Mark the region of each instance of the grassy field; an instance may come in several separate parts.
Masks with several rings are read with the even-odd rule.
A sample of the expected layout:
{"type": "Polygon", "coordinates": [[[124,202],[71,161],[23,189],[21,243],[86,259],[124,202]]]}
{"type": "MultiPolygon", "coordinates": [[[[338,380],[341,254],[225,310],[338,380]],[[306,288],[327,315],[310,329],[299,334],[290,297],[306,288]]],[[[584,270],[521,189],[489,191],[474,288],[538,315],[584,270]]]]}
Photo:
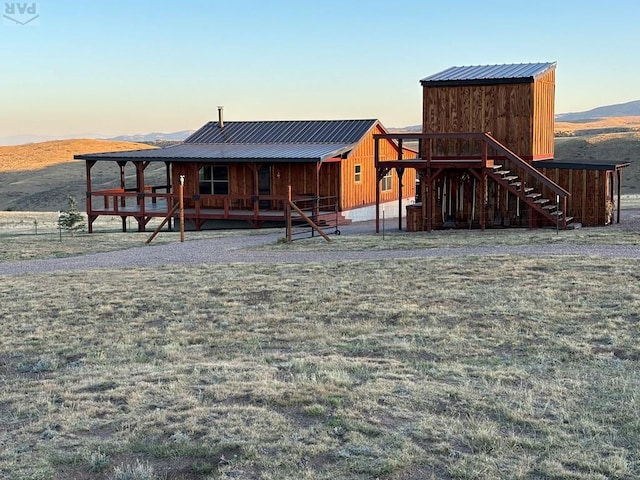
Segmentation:
{"type": "MultiPolygon", "coordinates": [[[[0,478],[37,480],[88,479],[130,480],[261,479],[632,479],[640,477],[640,418],[640,348],[638,342],[640,261],[577,257],[529,258],[507,256],[438,258],[434,259],[337,262],[326,264],[235,265],[129,269],[0,277],[0,316],[3,334],[0,341],[0,478]]],[[[390,235],[385,238],[337,236],[327,247],[319,240],[270,245],[265,249],[330,249],[411,248],[408,238],[426,247],[431,242],[477,245],[502,235],[504,244],[527,243],[530,231],[458,235],[390,235]]],[[[570,232],[540,231],[537,242],[580,234],[584,242],[632,243],[638,232],[601,228],[570,232]]],[[[107,233],[62,241],[70,246],[86,240],[81,252],[102,251],[142,243],[141,234],[107,233]]],[[[3,250],[27,250],[27,244],[13,248],[17,237],[35,240],[42,236],[15,232],[2,238],[3,250]]],[[[30,256],[41,258],[60,255],[56,242],[44,241],[30,256]]],[[[175,234],[161,234],[160,241],[175,241],[175,234]]],[[[213,231],[207,235],[238,235],[213,231]]]]}

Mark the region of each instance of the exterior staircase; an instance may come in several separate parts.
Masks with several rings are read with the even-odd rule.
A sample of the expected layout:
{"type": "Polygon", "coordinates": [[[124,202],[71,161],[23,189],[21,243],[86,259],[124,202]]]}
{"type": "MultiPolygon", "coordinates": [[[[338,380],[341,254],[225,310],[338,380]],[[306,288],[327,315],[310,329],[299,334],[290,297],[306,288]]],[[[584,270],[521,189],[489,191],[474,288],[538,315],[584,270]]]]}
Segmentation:
{"type": "MultiPolygon", "coordinates": [[[[570,193],[552,181],[528,163],[511,151],[488,134],[484,134],[488,145],[492,147],[504,161],[504,165],[497,165],[487,166],[486,171],[488,177],[517,197],[529,207],[530,212],[535,211],[543,218],[563,229],[571,228],[573,217],[567,216],[565,210],[570,193]],[[553,198],[546,198],[543,192],[548,196],[553,198]]],[[[534,219],[530,216],[530,226],[534,219]]]]}
{"type": "Polygon", "coordinates": [[[565,216],[565,212],[561,211],[561,205],[557,205],[557,199],[544,198],[542,194],[533,187],[528,186],[525,181],[500,165],[494,165],[492,169],[487,169],[487,175],[491,178],[498,184],[517,197],[532,209],[551,222],[555,225],[560,225],[563,229],[570,228],[574,217],[565,216]]]}

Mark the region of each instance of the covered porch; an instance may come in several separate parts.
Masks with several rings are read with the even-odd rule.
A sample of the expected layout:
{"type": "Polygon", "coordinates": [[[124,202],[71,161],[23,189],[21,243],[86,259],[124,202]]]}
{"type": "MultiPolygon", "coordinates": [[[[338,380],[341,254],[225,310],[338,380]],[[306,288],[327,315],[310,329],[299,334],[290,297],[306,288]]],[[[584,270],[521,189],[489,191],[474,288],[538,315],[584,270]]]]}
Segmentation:
{"type": "MultiPolygon", "coordinates": [[[[119,178],[119,188],[93,188],[92,168],[98,160],[88,160],[86,162],[86,209],[89,233],[93,233],[93,224],[99,216],[119,216],[122,220],[122,231],[127,231],[128,219],[132,218],[137,222],[137,231],[144,232],[149,222],[154,218],[165,219],[180,202],[179,176],[184,178],[189,188],[183,188],[184,218],[195,230],[199,230],[209,221],[241,221],[256,229],[268,223],[284,223],[287,215],[288,190],[280,187],[280,170],[284,170],[281,165],[276,169],[267,168],[261,163],[250,163],[244,164],[252,174],[247,178],[242,178],[242,189],[250,193],[233,193],[239,181],[229,182],[225,188],[228,193],[200,193],[199,172],[203,162],[165,162],[165,176],[160,179],[157,174],[152,178],[145,177],[145,171],[152,161],[118,160],[119,178]],[[135,186],[127,186],[126,169],[129,162],[135,167],[135,186]],[[271,179],[271,173],[279,178],[271,179]]],[[[321,173],[323,165],[321,161],[316,165],[305,165],[313,178],[305,184],[294,186],[298,190],[292,194],[292,199],[308,216],[317,221],[321,221],[325,218],[335,221],[339,207],[338,196],[321,191],[321,173]]],[[[169,219],[166,227],[171,230],[178,214],[174,212],[169,219]]],[[[294,219],[299,215],[293,211],[294,219]]]]}

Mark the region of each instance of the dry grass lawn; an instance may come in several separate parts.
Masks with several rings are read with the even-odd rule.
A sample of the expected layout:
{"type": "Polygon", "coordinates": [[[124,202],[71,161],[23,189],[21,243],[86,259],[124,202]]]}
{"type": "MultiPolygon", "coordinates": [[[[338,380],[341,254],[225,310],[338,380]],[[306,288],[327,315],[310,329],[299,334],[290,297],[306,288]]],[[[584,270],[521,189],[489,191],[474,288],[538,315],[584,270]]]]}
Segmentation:
{"type": "MultiPolygon", "coordinates": [[[[0,338],[0,477],[15,480],[109,479],[114,480],[276,479],[632,479],[640,477],[640,382],[638,328],[640,317],[640,261],[574,257],[464,256],[434,259],[334,262],[327,264],[232,265],[127,269],[0,277],[0,316],[3,334],[0,338]]],[[[298,242],[292,248],[305,249],[310,242],[298,242]]],[[[345,236],[345,249],[357,247],[345,236]]],[[[402,241],[399,235],[384,242],[402,241]]],[[[360,248],[372,248],[366,239],[360,248]]]]}

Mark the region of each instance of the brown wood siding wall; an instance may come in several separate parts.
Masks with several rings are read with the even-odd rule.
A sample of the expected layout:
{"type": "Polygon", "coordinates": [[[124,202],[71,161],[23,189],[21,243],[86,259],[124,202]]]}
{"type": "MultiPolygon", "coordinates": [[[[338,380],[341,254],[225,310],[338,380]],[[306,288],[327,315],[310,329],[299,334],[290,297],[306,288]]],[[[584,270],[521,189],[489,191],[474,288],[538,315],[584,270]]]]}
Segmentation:
{"type": "MultiPolygon", "coordinates": [[[[459,86],[423,87],[423,132],[428,133],[471,132],[491,132],[495,138],[520,156],[528,160],[553,157],[555,75],[553,71],[533,83],[503,84],[480,86],[459,86]]],[[[479,145],[450,140],[438,142],[434,150],[434,155],[462,155],[479,153],[479,145]]]]}
{"type": "MultiPolygon", "coordinates": [[[[375,142],[373,137],[373,133],[385,133],[381,128],[377,127],[370,131],[367,135],[348,157],[341,162],[341,185],[342,193],[341,209],[345,210],[375,204],[376,196],[376,173],[374,157],[375,142]],[[357,164],[361,165],[361,182],[356,184],[354,180],[355,168],[357,164]]],[[[406,168],[403,175],[403,197],[415,197],[415,187],[416,171],[412,168],[406,168]]],[[[397,159],[397,148],[391,141],[379,140],[380,160],[392,160],[397,159]]],[[[392,190],[381,192],[381,202],[393,201],[398,199],[398,178],[394,169],[392,175],[392,190]]],[[[402,158],[417,158],[415,153],[405,150],[402,158]]]]}
{"type": "MultiPolygon", "coordinates": [[[[584,226],[602,226],[611,223],[612,210],[607,208],[607,204],[612,205],[614,200],[610,197],[608,177],[612,172],[593,170],[553,169],[541,169],[542,173],[555,182],[561,185],[570,192],[571,196],[568,200],[568,215],[574,217],[574,222],[580,223],[584,226]]],[[[543,195],[547,198],[553,194],[546,190],[543,195]]]]}
{"type": "Polygon", "coordinates": [[[554,105],[555,99],[555,71],[552,70],[544,76],[536,80],[533,85],[533,97],[534,101],[533,108],[533,151],[534,159],[550,159],[554,157],[554,133],[555,109],[554,105]]]}

